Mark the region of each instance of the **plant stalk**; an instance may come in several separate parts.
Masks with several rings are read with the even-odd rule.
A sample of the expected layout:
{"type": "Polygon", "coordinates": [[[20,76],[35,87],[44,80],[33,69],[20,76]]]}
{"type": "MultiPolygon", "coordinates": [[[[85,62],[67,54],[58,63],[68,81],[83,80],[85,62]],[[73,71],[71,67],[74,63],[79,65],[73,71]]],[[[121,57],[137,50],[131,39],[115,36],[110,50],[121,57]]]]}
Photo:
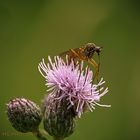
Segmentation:
{"type": "Polygon", "coordinates": [[[64,140],[64,138],[58,137],[53,137],[53,140],[64,140]]]}
{"type": "Polygon", "coordinates": [[[43,135],[39,130],[39,129],[35,130],[33,133],[38,139],[39,140],[49,140],[47,138],[43,136],[43,135]]]}

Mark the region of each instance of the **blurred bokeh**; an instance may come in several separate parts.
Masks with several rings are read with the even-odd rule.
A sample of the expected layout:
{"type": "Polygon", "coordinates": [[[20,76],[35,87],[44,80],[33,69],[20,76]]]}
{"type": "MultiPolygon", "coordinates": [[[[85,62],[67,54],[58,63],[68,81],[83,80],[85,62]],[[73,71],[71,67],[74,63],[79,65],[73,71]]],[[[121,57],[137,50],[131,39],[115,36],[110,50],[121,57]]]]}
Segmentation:
{"type": "Polygon", "coordinates": [[[101,54],[101,75],[103,76],[110,91],[106,96],[102,98],[101,102],[105,104],[112,104],[111,108],[105,108],[97,107],[93,113],[85,113],[80,120],[77,120],[77,125],[75,133],[66,140],[105,140],[125,140],[140,139],[140,89],[139,87],[140,81],[140,2],[137,0],[59,0],[0,0],[0,139],[11,140],[22,140],[26,139],[33,140],[37,139],[30,134],[17,134],[8,121],[5,112],[6,104],[11,98],[22,97],[28,98],[41,105],[41,100],[46,92],[45,81],[39,73],[37,68],[38,64],[42,58],[47,58],[48,54],[52,56],[57,55],[63,51],[73,48],[79,47],[88,42],[93,42],[104,48],[101,54]]]}

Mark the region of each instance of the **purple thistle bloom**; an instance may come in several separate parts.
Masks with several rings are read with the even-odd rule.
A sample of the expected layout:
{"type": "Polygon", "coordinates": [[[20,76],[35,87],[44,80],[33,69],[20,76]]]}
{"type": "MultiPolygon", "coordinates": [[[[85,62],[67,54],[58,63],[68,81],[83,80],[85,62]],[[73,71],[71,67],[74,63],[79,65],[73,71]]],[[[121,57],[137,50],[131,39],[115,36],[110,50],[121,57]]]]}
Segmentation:
{"type": "Polygon", "coordinates": [[[95,105],[101,106],[104,107],[110,107],[110,105],[102,105],[97,102],[99,102],[101,97],[105,95],[108,91],[108,88],[104,89],[105,88],[101,86],[105,83],[102,78],[98,84],[92,84],[93,74],[93,72],[87,66],[85,70],[84,70],[83,66],[83,62],[80,64],[75,65],[73,61],[72,60],[70,65],[66,56],[66,61],[65,61],[61,58],[57,56],[55,58],[54,56],[54,61],[53,63],[50,57],[48,57],[49,63],[45,64],[44,59],[41,60],[43,61],[39,64],[38,68],[43,77],[46,79],[46,84],[48,88],[49,95],[51,95],[56,98],[56,100],[60,101],[60,103],[63,99],[67,99],[68,109],[73,108],[74,108],[75,114],[80,118],[82,113],[86,110],[94,111],[92,110],[95,109],[95,105]]]}

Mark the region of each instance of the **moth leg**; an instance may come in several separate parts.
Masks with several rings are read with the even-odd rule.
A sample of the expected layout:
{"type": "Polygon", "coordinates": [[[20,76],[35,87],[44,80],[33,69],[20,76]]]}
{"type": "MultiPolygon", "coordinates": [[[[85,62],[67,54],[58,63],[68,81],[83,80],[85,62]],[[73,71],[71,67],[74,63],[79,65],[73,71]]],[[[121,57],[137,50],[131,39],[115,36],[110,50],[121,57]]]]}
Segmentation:
{"type": "Polygon", "coordinates": [[[94,59],[88,59],[88,62],[92,65],[94,66],[95,70],[95,72],[93,80],[93,82],[96,77],[98,82],[99,78],[98,80],[99,76],[99,66],[95,61],[94,59]]]}
{"type": "MultiPolygon", "coordinates": [[[[94,66],[95,70],[95,72],[93,80],[93,82],[96,77],[97,77],[97,81],[98,81],[99,71],[99,66],[95,61],[94,59],[86,59],[86,60],[87,62],[94,66]]],[[[80,56],[75,50],[71,49],[70,50],[75,56],[76,57],[80,59],[81,60],[85,60],[85,58],[83,58],[81,54],[80,56]]]]}
{"type": "Polygon", "coordinates": [[[75,50],[71,49],[69,50],[78,58],[84,60],[84,59],[81,54],[80,56],[75,50]]]}
{"type": "Polygon", "coordinates": [[[71,62],[72,59],[73,61],[75,66],[78,66],[76,65],[80,64],[82,58],[80,56],[75,50],[71,49],[70,50],[70,57],[69,57],[71,62]],[[80,61],[80,62],[79,63],[79,61],[80,61]]]}

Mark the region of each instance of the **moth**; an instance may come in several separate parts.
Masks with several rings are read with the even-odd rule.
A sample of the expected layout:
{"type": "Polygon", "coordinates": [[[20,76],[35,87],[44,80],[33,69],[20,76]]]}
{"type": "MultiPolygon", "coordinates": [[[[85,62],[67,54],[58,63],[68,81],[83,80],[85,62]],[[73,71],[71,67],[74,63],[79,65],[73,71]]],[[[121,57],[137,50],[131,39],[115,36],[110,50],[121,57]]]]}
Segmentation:
{"type": "Polygon", "coordinates": [[[95,68],[95,72],[94,79],[96,78],[98,79],[99,72],[100,62],[100,53],[102,49],[102,47],[98,46],[93,43],[88,43],[86,44],[82,47],[77,48],[73,49],[69,49],[69,50],[62,53],[59,55],[62,56],[67,55],[70,62],[72,59],[75,62],[79,60],[82,61],[86,61],[90,64],[95,68]],[[99,58],[99,63],[96,62],[93,58],[93,57],[96,52],[99,58]]]}

